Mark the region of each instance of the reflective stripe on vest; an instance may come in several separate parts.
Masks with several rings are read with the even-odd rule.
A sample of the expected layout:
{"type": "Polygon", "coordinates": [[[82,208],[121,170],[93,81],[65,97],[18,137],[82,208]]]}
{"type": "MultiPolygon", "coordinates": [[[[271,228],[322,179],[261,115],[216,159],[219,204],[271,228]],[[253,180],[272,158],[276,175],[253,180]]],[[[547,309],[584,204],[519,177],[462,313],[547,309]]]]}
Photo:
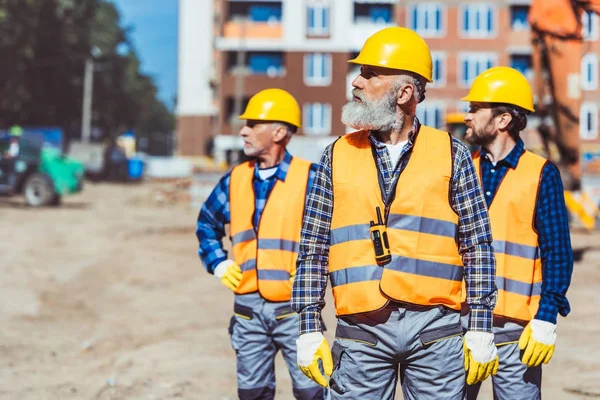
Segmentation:
{"type": "MultiPolygon", "coordinates": [[[[541,291],[541,262],[538,245],[538,236],[534,229],[535,208],[542,171],[547,161],[543,158],[526,150],[521,156],[515,169],[510,168],[501,183],[489,208],[489,212],[492,229],[494,251],[496,260],[496,282],[498,289],[498,296],[494,314],[501,316],[524,321],[530,321],[537,313],[541,291]]],[[[475,168],[481,178],[480,156],[477,152],[474,156],[475,168]]]]}
{"type": "Polygon", "coordinates": [[[260,220],[257,234],[253,225],[253,217],[255,209],[255,197],[253,188],[254,162],[246,162],[232,169],[230,184],[231,235],[233,258],[243,271],[242,279],[236,293],[241,294],[259,291],[264,298],[271,301],[288,301],[291,294],[290,272],[295,269],[300,238],[300,234],[310,166],[310,162],[293,157],[285,181],[277,180],[269,196],[260,220]]]}
{"type": "Polygon", "coordinates": [[[393,260],[383,268],[376,265],[374,250],[369,232],[370,221],[376,221],[376,206],[385,209],[379,186],[377,171],[367,131],[363,131],[345,135],[334,144],[332,157],[333,210],[329,256],[329,269],[337,315],[347,315],[376,310],[384,306],[389,299],[421,305],[443,305],[458,310],[461,301],[463,268],[456,242],[459,218],[448,203],[453,163],[451,138],[448,133],[421,125],[408,164],[398,179],[394,200],[389,207],[387,230],[393,260]]]}

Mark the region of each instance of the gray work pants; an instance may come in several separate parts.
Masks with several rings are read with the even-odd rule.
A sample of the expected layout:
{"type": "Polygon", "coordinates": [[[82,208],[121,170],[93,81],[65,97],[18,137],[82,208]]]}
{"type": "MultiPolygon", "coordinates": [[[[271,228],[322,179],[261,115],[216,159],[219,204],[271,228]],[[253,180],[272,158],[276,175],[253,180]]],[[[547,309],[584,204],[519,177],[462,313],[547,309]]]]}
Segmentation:
{"type": "Polygon", "coordinates": [[[281,351],[288,368],[292,381],[293,392],[296,399],[307,400],[320,400],[325,398],[325,390],[304,375],[297,365],[296,346],[296,340],[298,336],[298,316],[293,311],[288,302],[268,302],[257,293],[235,295],[234,314],[231,320],[229,330],[232,346],[236,353],[237,363],[238,397],[242,400],[267,400],[274,399],[276,382],[274,362],[277,351],[281,351]]]}
{"type": "Polygon", "coordinates": [[[464,356],[462,340],[462,330],[459,313],[443,307],[419,307],[392,303],[383,309],[373,312],[347,317],[339,317],[333,349],[334,371],[330,381],[331,399],[378,399],[385,400],[394,398],[399,371],[404,398],[408,400],[450,399],[463,400],[465,384],[464,356]]]}
{"type": "MultiPolygon", "coordinates": [[[[515,323],[507,322],[500,326],[494,326],[493,330],[499,358],[499,367],[497,375],[492,376],[492,380],[494,400],[537,400],[541,399],[541,383],[542,371],[541,366],[529,368],[520,361],[520,350],[518,346],[518,341],[523,330],[523,327],[515,323]]],[[[482,383],[467,386],[467,391],[466,400],[476,400],[482,383]]]]}

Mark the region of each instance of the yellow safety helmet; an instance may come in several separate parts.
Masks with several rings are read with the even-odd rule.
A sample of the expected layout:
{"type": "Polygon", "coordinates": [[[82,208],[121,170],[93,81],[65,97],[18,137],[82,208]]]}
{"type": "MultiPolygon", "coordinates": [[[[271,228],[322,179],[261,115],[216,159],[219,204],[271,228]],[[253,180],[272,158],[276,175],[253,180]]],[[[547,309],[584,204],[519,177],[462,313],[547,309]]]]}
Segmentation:
{"type": "Polygon", "coordinates": [[[351,63],[372,66],[376,66],[413,72],[432,82],[432,60],[430,51],[426,42],[415,32],[407,28],[401,27],[390,27],[379,31],[369,37],[366,41],[357,57],[347,62],[351,63]]]}
{"type": "Polygon", "coordinates": [[[251,97],[243,114],[238,117],[241,119],[247,120],[278,121],[285,122],[299,128],[301,127],[301,112],[298,103],[292,95],[285,90],[274,88],[263,90],[251,97]]]}
{"type": "Polygon", "coordinates": [[[450,113],[446,114],[446,118],[445,119],[447,124],[464,124],[465,113],[459,112],[453,112],[455,113],[450,113]]]}
{"type": "Polygon", "coordinates": [[[475,78],[467,96],[462,98],[461,101],[492,103],[503,103],[517,106],[529,111],[534,112],[532,89],[526,77],[515,69],[503,66],[489,68],[475,78]]]}

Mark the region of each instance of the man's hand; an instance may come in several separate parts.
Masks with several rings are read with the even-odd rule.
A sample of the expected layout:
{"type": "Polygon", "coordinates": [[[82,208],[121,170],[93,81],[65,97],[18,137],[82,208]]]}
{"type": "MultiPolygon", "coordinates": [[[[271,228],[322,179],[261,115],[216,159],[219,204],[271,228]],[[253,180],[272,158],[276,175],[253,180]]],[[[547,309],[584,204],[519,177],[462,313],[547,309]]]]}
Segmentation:
{"type": "Polygon", "coordinates": [[[242,277],[242,273],[241,269],[234,261],[230,260],[226,260],[217,265],[214,271],[214,275],[219,279],[220,279],[223,285],[234,291],[238,288],[242,277]]]}
{"type": "Polygon", "coordinates": [[[309,378],[318,384],[324,387],[328,387],[328,382],[333,370],[333,362],[331,352],[328,344],[321,332],[313,332],[300,335],[296,342],[297,344],[297,359],[298,365],[304,374],[309,378]],[[324,377],[319,367],[319,360],[321,360],[327,378],[324,377]]]}
{"type": "Polygon", "coordinates": [[[295,267],[294,267],[290,273],[290,276],[289,280],[292,286],[293,286],[294,281],[296,274],[297,271],[295,267]]]}
{"type": "Polygon", "coordinates": [[[472,331],[468,331],[465,335],[463,343],[465,361],[465,369],[467,372],[467,384],[470,385],[480,382],[497,373],[499,363],[499,359],[497,353],[497,349],[494,342],[494,336],[492,333],[472,331]]]}
{"type": "Polygon", "coordinates": [[[529,367],[538,367],[542,362],[546,364],[550,361],[554,352],[556,337],[556,325],[552,323],[540,320],[533,319],[526,327],[521,335],[519,342],[519,348],[524,351],[521,361],[529,367]]]}

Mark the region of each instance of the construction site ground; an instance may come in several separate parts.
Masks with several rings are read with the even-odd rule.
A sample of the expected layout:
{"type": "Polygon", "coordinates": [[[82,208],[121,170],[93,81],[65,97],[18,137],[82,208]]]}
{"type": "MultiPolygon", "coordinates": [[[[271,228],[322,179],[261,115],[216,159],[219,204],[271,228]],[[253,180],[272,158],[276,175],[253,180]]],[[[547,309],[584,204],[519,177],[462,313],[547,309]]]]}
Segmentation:
{"type": "MultiPolygon", "coordinates": [[[[0,400],[131,399],[184,399],[223,400],[236,398],[235,355],[230,345],[227,328],[232,312],[232,294],[204,270],[197,255],[197,243],[194,233],[199,204],[215,183],[218,176],[197,177],[192,187],[192,200],[197,206],[190,206],[189,182],[146,183],[135,185],[88,183],[82,193],[65,199],[59,208],[30,209],[18,198],[0,198],[0,221],[2,228],[0,247],[0,400]]],[[[600,234],[587,235],[577,233],[572,235],[576,246],[590,246],[582,261],[577,262],[569,297],[572,308],[571,316],[559,320],[557,350],[550,364],[544,367],[543,398],[558,400],[600,398],[600,234]]],[[[276,365],[278,399],[292,399],[290,378],[279,354],[276,365]]],[[[325,314],[330,345],[335,326],[333,302],[329,296],[325,314]]],[[[480,399],[492,399],[489,382],[484,385],[480,399]]]]}

